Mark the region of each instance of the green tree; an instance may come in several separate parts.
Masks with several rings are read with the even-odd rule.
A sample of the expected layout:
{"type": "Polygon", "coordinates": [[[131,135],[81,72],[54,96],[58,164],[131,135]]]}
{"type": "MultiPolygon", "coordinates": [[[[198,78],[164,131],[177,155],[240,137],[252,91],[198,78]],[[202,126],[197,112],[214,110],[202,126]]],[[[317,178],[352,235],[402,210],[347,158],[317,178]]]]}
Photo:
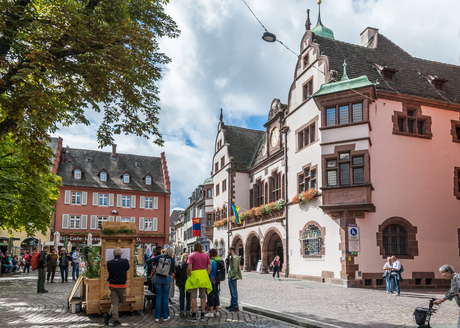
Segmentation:
{"type": "Polygon", "coordinates": [[[61,185],[61,178],[51,171],[51,162],[47,159],[55,157],[50,147],[33,147],[29,141],[25,142],[13,138],[11,133],[7,133],[0,144],[0,230],[26,230],[31,237],[38,231],[46,233],[47,228],[51,223],[52,217],[59,194],[58,186],[61,185]]]}
{"type": "Polygon", "coordinates": [[[90,108],[103,114],[103,122],[98,128],[97,138],[101,147],[112,144],[116,134],[133,134],[147,138],[152,137],[154,143],[162,145],[163,141],[158,129],[158,90],[155,84],[161,77],[161,67],[170,62],[169,57],[159,51],[157,39],[161,37],[176,38],[180,32],[172,18],[163,11],[169,0],[0,0],[0,141],[10,132],[15,140],[25,138],[34,140],[31,145],[39,148],[45,145],[37,141],[48,139],[48,133],[56,131],[58,123],[65,126],[78,123],[91,124],[85,116],[85,109],[90,108]]]}

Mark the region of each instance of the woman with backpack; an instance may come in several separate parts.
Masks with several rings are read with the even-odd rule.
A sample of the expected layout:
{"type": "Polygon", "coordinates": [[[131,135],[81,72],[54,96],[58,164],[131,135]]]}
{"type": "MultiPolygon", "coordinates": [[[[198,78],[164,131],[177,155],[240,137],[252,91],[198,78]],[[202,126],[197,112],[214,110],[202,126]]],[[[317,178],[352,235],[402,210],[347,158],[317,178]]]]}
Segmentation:
{"type": "MultiPolygon", "coordinates": [[[[210,271],[209,276],[212,286],[212,291],[208,295],[209,313],[205,314],[205,317],[212,317],[220,315],[219,308],[220,302],[219,298],[220,280],[218,276],[218,269],[225,270],[223,267],[224,263],[218,255],[217,249],[210,249],[209,253],[211,264],[211,273],[210,271]],[[219,265],[220,261],[223,264],[219,265]],[[215,314],[213,313],[215,309],[215,314]]],[[[225,280],[225,271],[223,271],[224,275],[225,280]]]]}
{"type": "Polygon", "coordinates": [[[187,262],[189,255],[188,253],[183,253],[180,263],[176,267],[175,273],[176,281],[176,286],[178,286],[179,290],[180,315],[181,318],[187,317],[191,317],[190,310],[190,293],[185,291],[185,286],[187,279],[187,262]],[[185,312],[184,309],[184,304],[185,306],[185,312]]]}

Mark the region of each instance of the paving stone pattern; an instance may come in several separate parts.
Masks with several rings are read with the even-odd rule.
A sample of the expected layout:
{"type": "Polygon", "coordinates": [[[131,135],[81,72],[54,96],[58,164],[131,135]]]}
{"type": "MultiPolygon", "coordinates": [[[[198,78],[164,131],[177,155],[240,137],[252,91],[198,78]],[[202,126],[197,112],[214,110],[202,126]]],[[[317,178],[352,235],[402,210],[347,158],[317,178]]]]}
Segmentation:
{"type": "MultiPolygon", "coordinates": [[[[365,327],[380,328],[416,327],[413,317],[414,309],[418,306],[428,307],[429,299],[433,297],[440,298],[448,290],[412,290],[408,292],[402,291],[399,297],[388,294],[383,290],[352,288],[346,288],[339,286],[308,281],[283,278],[279,281],[272,279],[271,275],[261,275],[254,273],[243,273],[243,279],[238,282],[239,304],[255,305],[269,310],[273,310],[346,328],[359,328],[365,327]]],[[[452,328],[456,327],[459,309],[455,301],[443,303],[438,312],[432,317],[431,326],[437,328],[452,328]]],[[[221,288],[221,297],[230,297],[227,282],[221,288]]]]}
{"type": "MultiPolygon", "coordinates": [[[[49,290],[49,294],[36,294],[37,273],[32,273],[28,275],[17,275],[6,278],[0,278],[0,316],[3,327],[13,328],[26,327],[103,327],[103,317],[98,315],[88,315],[84,313],[72,314],[67,309],[67,298],[74,283],[61,283],[60,273],[56,283],[45,285],[45,289],[49,290]]],[[[244,328],[283,327],[292,327],[268,318],[243,311],[237,312],[231,312],[221,309],[221,317],[207,318],[194,324],[178,317],[180,312],[177,304],[170,306],[170,315],[172,319],[166,322],[155,322],[153,313],[148,310],[144,312],[124,313],[120,315],[120,320],[125,327],[200,327],[204,326],[213,327],[244,328]]]]}

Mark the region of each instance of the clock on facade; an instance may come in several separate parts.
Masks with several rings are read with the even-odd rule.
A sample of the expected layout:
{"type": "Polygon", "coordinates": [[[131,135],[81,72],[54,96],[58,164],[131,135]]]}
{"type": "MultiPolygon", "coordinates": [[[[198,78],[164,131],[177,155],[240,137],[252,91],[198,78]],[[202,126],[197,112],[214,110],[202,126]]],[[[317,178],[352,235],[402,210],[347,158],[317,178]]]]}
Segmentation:
{"type": "Polygon", "coordinates": [[[278,128],[274,128],[272,131],[271,136],[271,143],[272,147],[274,147],[278,144],[279,136],[279,130],[278,128]]]}

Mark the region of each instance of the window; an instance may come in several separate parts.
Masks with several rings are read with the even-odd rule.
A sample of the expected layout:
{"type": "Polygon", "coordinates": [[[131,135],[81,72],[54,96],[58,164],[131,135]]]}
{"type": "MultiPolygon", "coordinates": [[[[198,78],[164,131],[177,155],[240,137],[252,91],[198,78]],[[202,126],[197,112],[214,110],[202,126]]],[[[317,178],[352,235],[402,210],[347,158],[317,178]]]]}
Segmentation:
{"type": "Polygon", "coordinates": [[[128,217],[129,218],[123,217],[121,218],[121,222],[130,222],[130,218],[128,217]]]}
{"type": "Polygon", "coordinates": [[[327,186],[332,187],[339,185],[341,186],[358,185],[364,183],[365,170],[365,166],[364,155],[355,156],[351,156],[350,152],[338,153],[338,158],[326,160],[326,180],[327,186]]]}
{"type": "Polygon", "coordinates": [[[303,68],[306,68],[309,64],[309,54],[306,54],[303,58],[303,68]]]}
{"type": "Polygon", "coordinates": [[[129,196],[122,196],[122,207],[124,208],[128,208],[130,207],[130,203],[131,197],[129,196]]]}
{"type": "Polygon", "coordinates": [[[326,126],[332,126],[336,125],[336,108],[334,107],[335,108],[330,108],[326,109],[326,126]]]}
{"type": "Polygon", "coordinates": [[[393,82],[394,80],[396,71],[395,71],[384,69],[381,73],[384,80],[388,82],[393,82]]]}
{"type": "Polygon", "coordinates": [[[106,194],[99,194],[99,206],[107,206],[108,204],[108,195],[106,194]]]}
{"type": "Polygon", "coordinates": [[[316,141],[316,122],[317,118],[314,119],[315,122],[310,122],[306,124],[297,130],[296,129],[297,137],[297,149],[298,151],[316,141]]]}
{"type": "Polygon", "coordinates": [[[254,206],[257,207],[265,204],[264,201],[264,183],[260,180],[258,180],[254,186],[255,199],[255,203],[254,206]]]}
{"type": "Polygon", "coordinates": [[[317,226],[312,224],[307,226],[302,233],[300,240],[302,244],[302,251],[301,253],[305,256],[319,256],[323,255],[322,253],[323,249],[322,238],[322,232],[317,226]]]}
{"type": "Polygon", "coordinates": [[[309,96],[313,95],[313,81],[312,79],[308,81],[303,85],[303,100],[306,100],[309,96]]]}
{"type": "Polygon", "coordinates": [[[226,185],[226,180],[225,178],[222,182],[222,192],[225,192],[226,191],[227,183],[226,185]]]}
{"type": "Polygon", "coordinates": [[[207,192],[207,198],[212,198],[212,189],[208,189],[207,192]]]}
{"type": "Polygon", "coordinates": [[[352,104],[352,122],[359,122],[363,121],[363,104],[361,103],[355,103],[357,104],[352,104]]]}
{"type": "Polygon", "coordinates": [[[153,219],[150,218],[150,219],[145,218],[144,221],[144,230],[147,231],[152,231],[153,225],[153,219]]]}
{"type": "Polygon", "coordinates": [[[302,173],[298,175],[298,192],[304,192],[312,188],[317,190],[317,176],[316,165],[312,168],[308,167],[304,169],[302,173]]]}
{"type": "Polygon", "coordinates": [[[207,226],[212,226],[212,214],[207,214],[207,226]]]}
{"type": "Polygon", "coordinates": [[[413,136],[431,139],[432,135],[431,130],[431,117],[422,115],[420,106],[412,107],[408,108],[408,106],[403,103],[403,112],[394,112],[392,119],[394,124],[393,127],[393,134],[396,134],[409,136],[413,136]]]}
{"type": "Polygon", "coordinates": [[[222,157],[221,160],[221,167],[222,169],[225,165],[225,157],[222,157]]]}
{"type": "Polygon", "coordinates": [[[216,187],[216,196],[218,196],[220,191],[219,192],[220,187],[219,189],[219,184],[217,184],[216,187]]]}
{"type": "MultiPolygon", "coordinates": [[[[458,199],[460,199],[460,167],[455,167],[454,170],[454,196],[458,199]]],[[[459,246],[460,248],[460,243],[459,246]]],[[[460,234],[459,235],[460,237],[460,234]]]]}
{"type": "Polygon", "coordinates": [[[103,182],[107,181],[107,173],[105,172],[101,172],[100,177],[100,181],[103,182]]]}
{"type": "Polygon", "coordinates": [[[72,192],[72,204],[75,205],[81,205],[81,192],[72,192]]]}
{"type": "Polygon", "coordinates": [[[124,174],[123,177],[123,181],[124,183],[128,183],[130,182],[130,178],[129,174],[124,174]]]}
{"type": "Polygon", "coordinates": [[[80,216],[71,215],[70,218],[70,229],[80,229],[80,216]]]}
{"type": "Polygon", "coordinates": [[[146,185],[151,185],[152,181],[152,178],[150,176],[146,176],[145,181],[146,185]]]}
{"type": "Polygon", "coordinates": [[[451,120],[451,129],[452,141],[455,142],[460,142],[460,120],[457,121],[451,120]]]}
{"type": "Polygon", "coordinates": [[[325,118],[326,122],[326,126],[332,126],[351,123],[358,122],[362,122],[364,119],[363,106],[363,102],[359,103],[351,103],[329,108],[326,109],[326,116],[325,118]]]}
{"type": "Polygon", "coordinates": [[[219,171],[218,170],[218,162],[216,162],[215,165],[215,172],[219,171]]]}
{"type": "Polygon", "coordinates": [[[437,90],[444,90],[444,86],[446,81],[444,80],[436,79],[432,81],[432,83],[433,87],[437,90]]]}
{"type": "Polygon", "coordinates": [[[80,180],[81,178],[81,170],[77,169],[74,171],[74,179],[80,180]]]}
{"type": "Polygon", "coordinates": [[[145,197],[145,209],[152,209],[153,207],[153,198],[151,197],[145,197]]]}
{"type": "Polygon", "coordinates": [[[109,221],[108,220],[108,218],[106,217],[98,217],[98,225],[97,229],[100,229],[98,230],[102,229],[102,226],[103,222],[109,221]]]}
{"type": "Polygon", "coordinates": [[[270,201],[277,201],[282,198],[281,191],[282,193],[282,182],[281,173],[275,173],[272,175],[271,182],[271,190],[270,201]]]}
{"type": "Polygon", "coordinates": [[[339,124],[345,124],[349,123],[349,109],[348,105],[344,105],[346,106],[339,106],[339,124]]]}
{"type": "Polygon", "coordinates": [[[406,230],[400,225],[396,224],[392,224],[388,226],[383,230],[383,246],[387,255],[408,255],[408,251],[407,234],[406,230]]]}

